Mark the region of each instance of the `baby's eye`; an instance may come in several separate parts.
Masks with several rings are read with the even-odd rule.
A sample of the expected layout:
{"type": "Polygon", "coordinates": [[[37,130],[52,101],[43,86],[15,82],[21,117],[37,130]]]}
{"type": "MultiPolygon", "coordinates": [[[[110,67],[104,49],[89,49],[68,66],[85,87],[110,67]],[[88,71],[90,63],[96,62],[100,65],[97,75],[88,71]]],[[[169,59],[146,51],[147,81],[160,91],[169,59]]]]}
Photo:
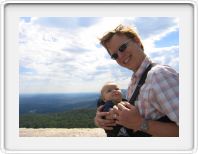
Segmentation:
{"type": "Polygon", "coordinates": [[[115,88],[115,90],[121,90],[119,88],[115,88]]]}
{"type": "Polygon", "coordinates": [[[108,92],[108,93],[112,91],[110,88],[107,92],[108,92]]]}

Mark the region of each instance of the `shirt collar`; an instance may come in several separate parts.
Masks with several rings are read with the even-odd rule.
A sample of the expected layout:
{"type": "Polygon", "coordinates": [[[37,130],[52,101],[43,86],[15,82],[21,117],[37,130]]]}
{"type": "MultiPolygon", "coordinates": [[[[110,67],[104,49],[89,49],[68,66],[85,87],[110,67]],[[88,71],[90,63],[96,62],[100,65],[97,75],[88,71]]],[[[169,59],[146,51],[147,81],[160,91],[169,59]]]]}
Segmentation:
{"type": "Polygon", "coordinates": [[[138,69],[133,75],[132,78],[136,77],[135,78],[137,79],[140,78],[145,69],[149,66],[148,65],[152,63],[150,59],[147,57],[145,57],[145,58],[138,69]]]}

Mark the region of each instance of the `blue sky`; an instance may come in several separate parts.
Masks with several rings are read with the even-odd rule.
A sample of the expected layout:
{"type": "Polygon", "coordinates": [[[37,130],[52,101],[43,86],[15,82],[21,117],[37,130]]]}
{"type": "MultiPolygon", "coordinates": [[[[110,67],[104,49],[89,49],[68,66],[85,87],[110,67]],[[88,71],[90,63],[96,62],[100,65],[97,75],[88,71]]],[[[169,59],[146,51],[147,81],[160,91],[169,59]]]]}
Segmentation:
{"type": "Polygon", "coordinates": [[[106,32],[114,28],[120,24],[132,25],[140,35],[145,49],[145,53],[155,62],[172,66],[175,69],[179,72],[179,25],[177,18],[161,17],[108,17],[25,17],[21,17],[19,24],[19,61],[20,93],[56,93],[79,92],[98,92],[104,83],[111,81],[117,82],[121,88],[126,89],[132,74],[130,70],[120,67],[115,61],[111,60],[107,52],[99,43],[98,39],[106,32]]]}

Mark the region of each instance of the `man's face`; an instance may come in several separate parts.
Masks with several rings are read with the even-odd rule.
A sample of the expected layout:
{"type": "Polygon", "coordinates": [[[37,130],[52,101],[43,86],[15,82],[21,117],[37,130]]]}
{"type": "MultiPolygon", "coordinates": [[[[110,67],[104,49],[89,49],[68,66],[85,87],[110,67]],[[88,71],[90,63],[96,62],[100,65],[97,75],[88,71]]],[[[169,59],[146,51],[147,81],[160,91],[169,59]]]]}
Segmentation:
{"type": "Polygon", "coordinates": [[[118,64],[129,69],[134,71],[134,72],[138,69],[142,62],[145,56],[143,50],[142,51],[140,40],[136,38],[134,39],[129,39],[127,36],[123,35],[114,35],[111,39],[107,44],[108,51],[110,52],[110,55],[117,53],[117,58],[116,60],[118,64]]]}

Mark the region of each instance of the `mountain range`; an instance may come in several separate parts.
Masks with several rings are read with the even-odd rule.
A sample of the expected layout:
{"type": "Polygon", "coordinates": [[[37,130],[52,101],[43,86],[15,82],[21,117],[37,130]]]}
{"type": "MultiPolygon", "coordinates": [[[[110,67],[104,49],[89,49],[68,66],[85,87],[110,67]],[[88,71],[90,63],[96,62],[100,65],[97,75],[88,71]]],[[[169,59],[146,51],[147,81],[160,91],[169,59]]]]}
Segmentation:
{"type": "Polygon", "coordinates": [[[88,109],[95,109],[96,107],[97,101],[99,97],[99,93],[68,93],[64,94],[20,94],[19,99],[19,112],[21,116],[21,114],[36,113],[48,113],[61,112],[69,110],[88,109]]]}

